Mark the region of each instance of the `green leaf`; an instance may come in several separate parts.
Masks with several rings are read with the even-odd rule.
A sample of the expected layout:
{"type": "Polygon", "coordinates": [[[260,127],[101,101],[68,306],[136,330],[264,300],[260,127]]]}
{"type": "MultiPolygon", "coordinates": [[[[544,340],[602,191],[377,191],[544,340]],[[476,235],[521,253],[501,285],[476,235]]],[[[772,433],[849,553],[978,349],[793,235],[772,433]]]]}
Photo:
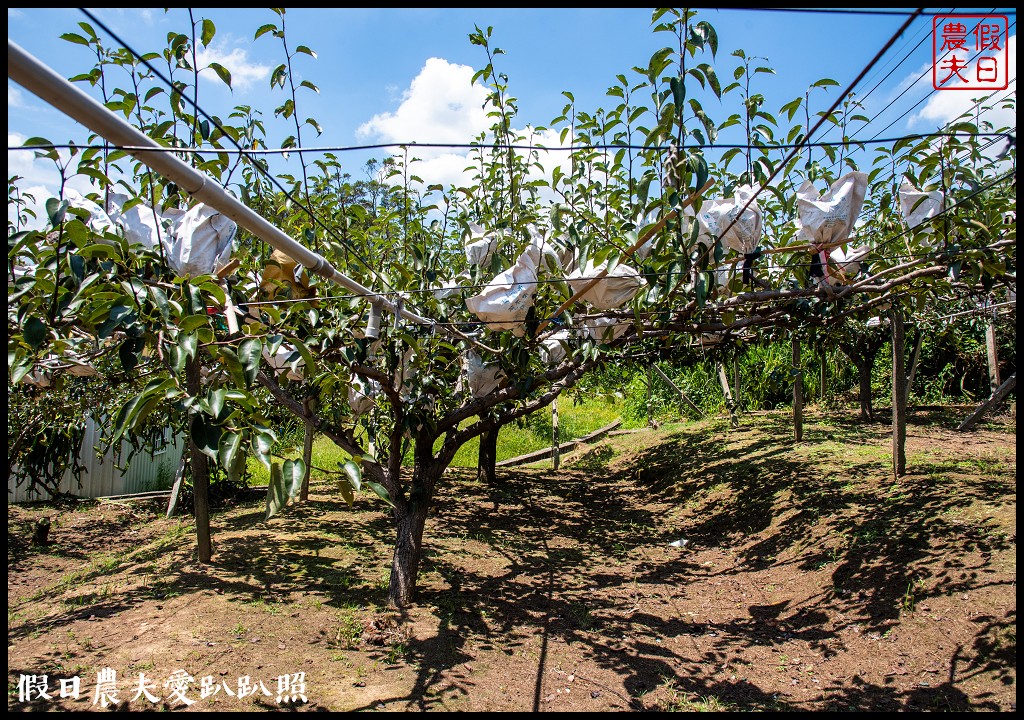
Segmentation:
{"type": "Polygon", "coordinates": [[[11,384],[15,385],[33,370],[33,364],[28,356],[20,349],[16,354],[13,366],[11,364],[11,357],[9,353],[9,367],[13,367],[12,371],[11,384]]]}
{"type": "Polygon", "coordinates": [[[302,341],[295,339],[294,344],[303,359],[304,363],[303,376],[308,379],[312,377],[315,369],[315,363],[313,355],[302,341]]]}
{"type": "Polygon", "coordinates": [[[25,321],[23,331],[23,337],[33,350],[37,350],[43,345],[47,338],[48,334],[46,323],[38,317],[33,315],[25,321]]]}
{"type": "Polygon", "coordinates": [[[352,460],[348,460],[343,463],[338,463],[340,467],[346,475],[349,485],[356,491],[361,490],[362,478],[362,471],[360,466],[352,460]]]}
{"type": "Polygon", "coordinates": [[[86,38],[74,33],[65,33],[59,36],[60,38],[73,43],[88,46],[89,42],[86,38]]]}
{"type": "Polygon", "coordinates": [[[267,336],[267,351],[272,356],[276,355],[277,351],[280,347],[284,339],[283,335],[278,334],[275,334],[267,336]]]}
{"type": "Polygon", "coordinates": [[[363,484],[369,488],[389,505],[395,507],[393,502],[387,490],[382,486],[375,482],[367,481],[363,484]]]}
{"type": "Polygon", "coordinates": [[[203,19],[202,23],[201,42],[204,47],[208,46],[215,34],[216,30],[215,26],[212,20],[207,19],[203,19]]]}
{"type": "Polygon", "coordinates": [[[223,432],[219,445],[218,452],[218,462],[221,467],[226,468],[230,468],[235,464],[235,460],[238,455],[238,451],[241,446],[242,438],[242,434],[237,432],[223,432]]]}
{"type": "Polygon", "coordinates": [[[97,330],[97,334],[101,339],[105,339],[111,335],[115,329],[123,324],[131,322],[134,318],[134,314],[131,308],[124,305],[116,304],[111,307],[107,320],[103,322],[97,330]]]}
{"type": "Polygon", "coordinates": [[[268,32],[272,32],[277,30],[276,25],[272,24],[265,24],[256,30],[254,37],[254,39],[257,39],[264,34],[268,32]]]}
{"type": "Polygon", "coordinates": [[[278,65],[271,74],[270,83],[272,89],[276,85],[281,85],[283,88],[287,75],[287,68],[285,64],[278,65]]]}
{"type": "Polygon", "coordinates": [[[232,77],[230,72],[222,65],[216,62],[212,62],[207,66],[214,71],[222,81],[230,88],[232,85],[232,77]]]}
{"type": "Polygon", "coordinates": [[[120,361],[125,372],[130,372],[138,365],[139,355],[145,344],[143,338],[126,338],[120,345],[118,351],[120,361]]]}
{"type": "Polygon", "coordinates": [[[315,59],[317,56],[316,52],[312,50],[308,47],[304,45],[300,45],[296,47],[295,53],[300,53],[307,54],[315,59]]]}
{"type": "Polygon", "coordinates": [[[282,471],[286,494],[289,499],[293,499],[299,496],[305,473],[305,463],[300,459],[284,460],[282,471]]]}
{"type": "Polygon", "coordinates": [[[696,27],[701,29],[711,49],[713,57],[717,54],[718,44],[718,39],[716,31],[711,24],[706,21],[701,21],[697,23],[696,27]]]}
{"type": "Polygon", "coordinates": [[[198,345],[198,338],[196,334],[192,333],[179,333],[177,344],[182,356],[182,362],[196,356],[198,345]]]}
{"type": "Polygon", "coordinates": [[[217,354],[222,358],[230,376],[236,387],[248,387],[246,383],[246,374],[234,350],[228,347],[221,347],[217,354]]]}
{"type": "Polygon", "coordinates": [[[67,200],[61,201],[56,198],[50,198],[45,202],[47,214],[53,227],[57,227],[63,221],[69,206],[67,200]]]}
{"type": "Polygon", "coordinates": [[[204,327],[209,325],[209,316],[205,314],[200,315],[191,315],[184,318],[178,322],[178,328],[180,332],[188,334],[192,333],[200,327],[204,327]]]}
{"type": "Polygon", "coordinates": [[[255,380],[258,373],[262,350],[262,342],[256,338],[250,338],[245,340],[240,344],[238,354],[238,359],[242,366],[246,382],[246,387],[250,387],[255,380]]]}
{"type": "Polygon", "coordinates": [[[149,292],[161,315],[164,321],[168,321],[170,317],[170,308],[165,290],[157,286],[151,285],[149,288],[149,292]]]}
{"type": "Polygon", "coordinates": [[[685,88],[685,84],[682,78],[678,77],[673,77],[669,79],[669,84],[672,92],[674,104],[681,114],[686,95],[685,88]]]}
{"type": "Polygon", "coordinates": [[[216,388],[210,390],[207,395],[207,403],[210,409],[210,413],[213,418],[219,419],[224,408],[227,391],[225,388],[216,388]]]}
{"type": "Polygon", "coordinates": [[[287,503],[288,497],[285,486],[285,482],[280,463],[274,462],[270,468],[270,479],[268,485],[265,514],[265,520],[268,520],[280,512],[287,503]]]}
{"type": "Polygon", "coordinates": [[[203,413],[197,412],[193,414],[190,428],[192,441],[201,452],[215,461],[218,459],[219,445],[222,432],[221,428],[203,413]]]}
{"type": "Polygon", "coordinates": [[[251,445],[260,460],[268,469],[271,467],[270,458],[270,453],[276,439],[273,434],[268,430],[258,430],[253,433],[251,441],[251,445]]]}

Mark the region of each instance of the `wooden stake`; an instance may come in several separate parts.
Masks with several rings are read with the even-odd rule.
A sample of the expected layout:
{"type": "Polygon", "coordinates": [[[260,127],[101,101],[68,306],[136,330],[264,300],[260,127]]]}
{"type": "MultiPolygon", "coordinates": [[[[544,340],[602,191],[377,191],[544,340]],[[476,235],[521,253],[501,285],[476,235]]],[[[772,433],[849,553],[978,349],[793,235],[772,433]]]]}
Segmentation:
{"type": "Polygon", "coordinates": [[[990,383],[990,392],[994,394],[1001,384],[999,366],[998,351],[998,347],[996,339],[996,332],[994,320],[990,319],[986,328],[986,337],[987,355],[990,383]]]}
{"type": "Polygon", "coordinates": [[[173,517],[176,513],[181,489],[185,475],[186,466],[189,461],[189,457],[187,447],[184,451],[173,483],[166,513],[167,518],[173,517]]]}
{"type": "Polygon", "coordinates": [[[656,365],[652,365],[655,372],[678,394],[681,399],[687,403],[692,410],[696,413],[697,417],[703,417],[704,414],[696,404],[692,402],[685,393],[677,387],[669,377],[656,365]]]}
{"type": "Polygon", "coordinates": [[[647,426],[651,427],[653,423],[652,412],[653,373],[653,365],[648,367],[647,405],[647,426]]]}
{"type": "Polygon", "coordinates": [[[911,392],[913,380],[915,375],[918,362],[924,334],[919,327],[916,332],[915,345],[912,355],[910,368],[907,380],[906,395],[908,399],[911,392]]]}
{"type": "Polygon", "coordinates": [[[826,398],[827,372],[827,351],[823,343],[819,344],[820,364],[820,374],[819,397],[819,404],[822,404],[826,398]]]}
{"type": "Polygon", "coordinates": [[[957,429],[963,431],[971,429],[978,420],[989,410],[1003,400],[1010,391],[1014,389],[1015,385],[1015,371],[1001,386],[966,419],[962,423],[957,429]]]}
{"type": "Polygon", "coordinates": [[[792,340],[792,361],[793,369],[800,372],[795,375],[793,387],[793,407],[794,437],[796,442],[802,441],[803,380],[802,369],[800,363],[801,359],[800,342],[795,336],[792,340]]]}
{"type": "Polygon", "coordinates": [[[558,471],[560,462],[560,454],[559,423],[557,403],[557,396],[552,402],[551,406],[552,410],[552,458],[553,470],[558,471]]]}
{"type": "Polygon", "coordinates": [[[311,475],[312,448],[314,437],[314,427],[312,421],[312,415],[315,409],[316,404],[316,400],[315,396],[310,396],[304,399],[304,409],[306,414],[310,419],[306,421],[305,425],[303,451],[303,460],[305,467],[304,475],[299,498],[302,503],[308,501],[309,484],[311,475]]]}
{"type": "Polygon", "coordinates": [[[892,447],[894,476],[898,478],[906,473],[905,441],[906,437],[906,409],[907,391],[904,351],[904,323],[901,309],[894,304],[891,313],[893,363],[892,368],[893,391],[892,402],[892,447]]]}
{"type": "Polygon", "coordinates": [[[730,390],[725,368],[723,363],[719,362],[717,365],[719,379],[730,415],[730,419],[732,427],[737,427],[739,423],[735,411],[735,404],[733,400],[733,396],[730,390]]]}
{"type": "Polygon", "coordinates": [[[741,403],[741,395],[740,376],[738,359],[738,355],[733,356],[733,389],[735,397],[734,400],[737,411],[739,410],[741,403]]]}

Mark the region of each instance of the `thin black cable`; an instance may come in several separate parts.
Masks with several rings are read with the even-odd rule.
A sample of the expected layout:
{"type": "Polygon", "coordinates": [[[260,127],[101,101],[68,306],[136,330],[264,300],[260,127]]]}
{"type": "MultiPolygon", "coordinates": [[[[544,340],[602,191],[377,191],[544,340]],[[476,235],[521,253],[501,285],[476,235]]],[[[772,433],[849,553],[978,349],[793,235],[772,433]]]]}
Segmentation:
{"type": "MultiPolygon", "coordinates": [[[[462,146],[450,144],[427,144],[413,143],[409,144],[395,143],[384,144],[369,146],[361,146],[357,148],[335,148],[331,151],[343,151],[349,149],[362,149],[388,147],[393,147],[397,146],[402,147],[407,145],[412,146],[419,145],[425,147],[471,147],[469,148],[482,147],[478,144],[468,145],[462,146]]],[[[771,149],[795,148],[826,145],[841,145],[857,143],[858,144],[865,142],[852,140],[851,141],[832,143],[823,143],[825,142],[815,143],[803,142],[790,145],[782,145],[782,144],[767,146],[761,145],[756,147],[771,149]]],[[[294,202],[305,210],[310,217],[321,225],[329,234],[331,230],[325,226],[310,210],[297,201],[272,176],[256,163],[253,164],[262,171],[269,178],[294,202]]],[[[82,12],[99,25],[105,31],[118,42],[122,44],[128,50],[141,60],[141,56],[132,49],[118,36],[100,21],[83,8],[82,12]]],[[[191,103],[195,109],[213,122],[223,134],[234,142],[233,138],[222,130],[213,118],[212,118],[195,103],[191,103]]],[[[640,149],[644,149],[643,146],[605,145],[586,146],[593,149],[604,148],[615,148],[619,149],[623,148],[640,149]]],[[[573,147],[567,148],[548,148],[541,146],[519,146],[509,145],[509,148],[532,149],[554,150],[561,149],[573,150],[578,148],[573,147]]],[[[927,134],[920,134],[916,136],[907,136],[903,139],[910,139],[916,137],[931,137],[956,135],[961,133],[931,133],[927,134]]],[[[235,143],[238,148],[238,152],[248,157],[251,154],[268,154],[269,151],[247,151],[243,149],[235,143]]],[[[169,85],[169,81],[157,70],[147,62],[143,61],[152,72],[163,81],[169,85]]],[[[750,148],[755,146],[747,145],[722,145],[709,144],[699,147],[718,147],[722,148],[733,147],[750,148]]],[[[870,68],[870,64],[861,74],[841,97],[845,97],[866,73],[870,68]]],[[[913,18],[923,13],[919,10],[913,13],[901,13],[911,15],[910,19],[896,36],[897,38],[913,18]]],[[[290,149],[278,151],[279,152],[310,152],[314,150],[299,148],[288,148],[290,149]]],[[[362,258],[352,249],[355,256],[372,272],[376,273],[363,258],[362,258]]],[[[977,133],[978,136],[985,136],[1002,135],[998,133],[977,133]]],[[[879,141],[876,135],[871,141],[888,142],[895,142],[899,140],[887,140],[879,141]]],[[[880,51],[879,55],[885,52],[895,39],[894,37],[887,46],[880,51]]],[[[166,151],[173,152],[183,150],[179,148],[167,148],[166,151]]],[[[224,152],[226,149],[215,149],[207,151],[212,152],[224,152]]],[[[826,115],[826,116],[832,112],[838,105],[838,101],[826,115]]],[[[817,129],[817,125],[808,135],[809,136],[817,129]]],[[[872,61],[872,65],[877,61],[877,57],[872,61]]],[[[20,149],[30,149],[27,145],[20,149]]],[[[201,150],[188,150],[194,152],[200,152],[201,150]]],[[[930,13],[933,14],[949,14],[947,13],[930,13]]],[[[143,150],[153,150],[148,147],[143,150]]],[[[342,238],[342,243],[348,246],[342,238]]],[[[756,198],[756,193],[754,198],[752,198],[751,202],[756,198]]],[[[896,13],[883,13],[886,14],[898,14],[896,13]]],[[[817,124],[820,125],[824,118],[817,124]]],[[[357,296],[348,296],[352,298],[357,296]]],[[[732,227],[730,226],[726,232],[732,227]]]]}
{"type": "MultiPolygon", "coordinates": [[[[880,80],[864,95],[858,98],[856,101],[862,104],[870,97],[872,93],[880,87],[883,82],[887,79],[908,60],[912,57],[914,52],[916,52],[931,35],[926,24],[923,28],[925,32],[924,35],[915,47],[906,53],[900,61],[880,80]]],[[[831,128],[830,131],[834,130],[838,128],[831,128]]]]}
{"type": "MultiPolygon", "coordinates": [[[[878,114],[874,116],[867,122],[857,129],[858,133],[862,132],[870,125],[881,117],[886,109],[894,107],[897,101],[917,86],[920,81],[925,78],[932,69],[927,69],[911,83],[878,114]]],[[[876,139],[895,124],[906,117],[939,90],[933,87],[930,91],[923,96],[919,101],[887,125],[874,136],[871,141],[876,139]]],[[[991,92],[986,99],[1006,88],[1001,88],[991,92]]],[[[976,59],[981,54],[979,50],[969,61],[976,59]]],[[[1016,22],[1008,24],[1007,35],[1009,35],[1009,29],[1014,26],[1016,22]]],[[[833,162],[828,168],[833,169],[838,162],[833,162]]],[[[953,50],[947,50],[943,57],[944,58],[953,50]]],[[[978,103],[973,106],[977,107],[978,103]]]]}
{"type": "MultiPolygon", "coordinates": [[[[897,101],[917,86],[917,84],[927,76],[930,70],[927,69],[911,83],[878,114],[874,116],[856,130],[861,134],[866,128],[880,118],[887,109],[894,107],[897,101]]],[[[939,89],[934,87],[919,100],[919,101],[892,121],[876,134],[873,139],[878,138],[881,134],[906,117],[939,89]]],[[[826,170],[833,170],[839,161],[833,161],[826,170]]],[[[944,59],[953,51],[952,47],[944,53],[940,59],[944,59]]],[[[970,60],[976,59],[982,52],[978,51],[970,60]]],[[[1009,36],[1009,28],[1013,26],[1016,22],[1008,24],[1007,37],[1009,36]]],[[[992,91],[987,98],[1002,90],[1001,89],[992,91]]],[[[934,59],[931,70],[934,70],[934,59]]]]}
{"type": "MultiPolygon", "coordinates": [[[[905,253],[890,255],[876,253],[877,248],[900,239],[910,231],[904,231],[897,235],[880,242],[870,249],[868,255],[861,263],[872,263],[878,260],[896,260],[909,261],[929,258],[934,256],[936,260],[946,260],[986,249],[976,247],[947,252],[933,250],[917,253],[905,253]]],[[[314,303],[325,301],[344,301],[377,297],[376,293],[328,296],[316,296],[309,298],[243,302],[235,304],[239,309],[269,305],[275,306],[301,302],[314,303]]],[[[429,294],[451,290],[461,292],[488,288],[490,283],[478,283],[473,284],[436,288],[427,288],[403,291],[406,295],[429,294]]],[[[513,283],[518,286],[543,285],[568,282],[569,278],[563,276],[513,283]]],[[[466,324],[486,325],[512,322],[507,320],[492,321],[468,320],[451,323],[437,322],[438,325],[466,324]]],[[[772,269],[782,272],[799,267],[809,267],[815,263],[799,262],[782,265],[774,265],[772,269]]],[[[640,273],[640,278],[657,278],[684,274],[677,271],[640,273]]],[[[727,265],[706,271],[711,272],[725,271],[735,272],[727,265]]],[[[612,317],[612,315],[597,314],[586,317],[612,317]]],[[[616,310],[628,316],[632,311],[628,310],[616,310]]],[[[793,250],[794,255],[804,251],[793,250]]],[[[571,278],[578,281],[582,278],[571,278]]],[[[767,299],[766,303],[775,299],[767,299]]],[[[653,310],[652,313],[662,312],[653,310]]]]}
{"type": "Polygon", "coordinates": [[[743,207],[730,222],[719,236],[726,236],[732,228],[776,176],[798,153],[800,149],[835,110],[844,99],[879,60],[918,16],[921,12],[920,7],[910,16],[846,89],[837,99],[830,109],[821,116],[813,128],[809,129],[803,141],[782,161],[775,168],[772,173],[756,191],[743,207]]]}
{"type": "MultiPolygon", "coordinates": [[[[291,202],[303,210],[315,224],[320,226],[327,234],[349,250],[356,259],[379,281],[392,290],[389,282],[353,247],[342,236],[335,234],[331,228],[318,218],[312,210],[297,199],[267,170],[254,160],[251,165],[267,177],[291,202]]],[[[85,8],[78,9],[94,22],[126,50],[137,58],[169,88],[173,90],[173,83],[114,32],[85,8]]],[[[226,132],[219,122],[186,96],[181,95],[197,112],[201,114],[238,148],[241,154],[252,161],[248,154],[231,135],[226,132]]],[[[211,148],[208,152],[219,153],[224,149],[211,148]]]]}
{"type": "MultiPolygon", "coordinates": [[[[769,150],[790,149],[798,147],[820,147],[874,143],[881,144],[937,137],[1003,137],[1006,133],[992,132],[940,132],[918,133],[892,138],[873,138],[869,141],[852,139],[847,141],[781,144],[695,144],[687,147],[698,149],[756,149],[769,150]]],[[[230,154],[257,155],[287,154],[297,152],[297,148],[252,150],[235,150],[224,148],[178,147],[155,147],[99,145],[66,144],[58,144],[9,146],[7,150],[29,150],[74,149],[80,150],[109,148],[134,152],[200,153],[207,152],[230,154]]],[[[485,146],[489,149],[543,151],[614,150],[658,150],[664,152],[671,150],[671,146],[661,147],[646,145],[603,144],[548,147],[535,145],[499,144],[485,146]]],[[[298,149],[305,153],[345,152],[371,149],[424,147],[450,149],[473,149],[485,147],[477,144],[404,142],[406,143],[385,143],[372,146],[326,146],[298,149]]]]}

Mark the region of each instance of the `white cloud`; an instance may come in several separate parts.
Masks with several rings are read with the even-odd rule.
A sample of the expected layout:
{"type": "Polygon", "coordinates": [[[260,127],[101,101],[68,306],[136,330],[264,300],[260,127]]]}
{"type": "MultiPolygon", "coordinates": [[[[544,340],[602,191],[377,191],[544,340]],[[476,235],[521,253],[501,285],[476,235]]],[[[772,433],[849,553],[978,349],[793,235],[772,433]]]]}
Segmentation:
{"type": "MultiPolygon", "coordinates": [[[[474,70],[469,66],[452,64],[441,58],[429,58],[408,89],[400,94],[400,103],[395,111],[378,114],[360,126],[357,133],[360,138],[370,138],[383,143],[448,143],[460,145],[468,144],[490,129],[491,121],[487,116],[484,106],[488,91],[480,84],[470,84],[474,70]]],[[[410,150],[410,155],[421,159],[414,166],[414,172],[428,184],[464,186],[471,184],[472,173],[465,170],[475,164],[472,151],[453,148],[418,147],[410,150]]],[[[522,135],[527,139],[522,144],[543,144],[549,147],[561,146],[558,130],[547,130],[540,134],[528,129],[520,131],[513,130],[513,135],[522,135]]],[[[568,152],[549,153],[541,151],[539,160],[549,175],[555,164],[562,164],[568,172],[568,152]]],[[[533,169],[530,180],[540,178],[539,170],[533,169]]],[[[394,88],[388,87],[387,92],[395,93],[394,88]]]]}
{"type": "Polygon", "coordinates": [[[9,84],[8,87],[8,105],[9,109],[14,108],[25,108],[25,102],[21,90],[9,84]]]}
{"type": "Polygon", "coordinates": [[[245,90],[253,84],[268,77],[271,67],[250,61],[246,50],[238,47],[229,49],[226,42],[212,44],[210,47],[196,49],[196,62],[200,68],[207,68],[200,72],[200,77],[220,82],[216,72],[206,67],[212,62],[219,63],[231,73],[232,87],[241,90],[245,90]]]}
{"type": "MultiPolygon", "coordinates": [[[[469,66],[452,64],[440,58],[429,58],[407,90],[402,93],[400,106],[393,112],[378,114],[359,127],[357,134],[361,137],[375,137],[384,142],[413,142],[466,144],[489,126],[483,106],[487,93],[484,87],[470,83],[474,70],[469,66]]],[[[423,155],[429,154],[429,149],[424,148],[423,155]]],[[[435,154],[442,154],[447,151],[440,149],[435,154]]]]}
{"type": "Polygon", "coordinates": [[[132,23],[141,20],[146,26],[152,26],[162,19],[166,12],[161,12],[158,14],[156,10],[152,8],[104,8],[93,10],[96,15],[111,22],[127,22],[130,29],[132,23]]]}
{"type": "MultiPolygon", "coordinates": [[[[955,89],[957,85],[962,85],[966,83],[957,83],[948,89],[937,90],[921,110],[908,118],[908,127],[919,127],[923,125],[940,126],[957,118],[974,107],[978,99],[990,94],[984,90],[972,91],[955,89]]],[[[983,112],[980,119],[991,123],[995,129],[1005,126],[1016,127],[1016,114],[1014,110],[1004,109],[998,105],[983,112]]],[[[1011,81],[1008,90],[996,91],[993,99],[1002,99],[1008,92],[1015,98],[1015,85],[1012,81],[1016,78],[1016,36],[1012,35],[1007,42],[1008,58],[1007,76],[1011,81]]],[[[930,86],[932,79],[929,71],[925,83],[930,86]]],[[[982,103],[983,108],[990,103],[982,103]]]]}

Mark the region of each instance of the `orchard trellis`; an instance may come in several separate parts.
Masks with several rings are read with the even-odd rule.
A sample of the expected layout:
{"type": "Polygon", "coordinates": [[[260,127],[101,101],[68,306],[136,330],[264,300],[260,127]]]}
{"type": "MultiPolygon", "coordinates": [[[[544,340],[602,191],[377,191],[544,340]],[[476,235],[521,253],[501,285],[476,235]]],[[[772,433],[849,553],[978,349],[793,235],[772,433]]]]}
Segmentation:
{"type": "MultiPolygon", "coordinates": [[[[571,95],[556,125],[569,158],[538,177],[546,157],[532,135],[514,130],[518,107],[487,28],[469,34],[488,62],[473,78],[486,84],[492,129],[472,142],[474,175],[471,187],[432,188],[442,200],[429,205],[418,186],[408,145],[367,182],[352,182],[333,151],[308,164],[301,132],[317,121],[298,122],[301,89],[318,90],[310,81],[295,82],[294,61],[316,53],[302,44],[289,51],[282,8],[276,19],[254,33],[279,39],[286,57],[270,80],[288,96],[273,113],[296,127],[280,148],[301,153],[302,179],[270,173],[266,129],[257,109],[238,105],[225,117],[202,113],[195,51],[217,33],[212,21],[189,16],[189,32],[169,35],[164,51],[140,55],[107,31],[121,47],[107,47],[90,22],[61,37],[89,49],[96,65],[73,80],[96,89],[104,107],[82,119],[105,144],[60,146],[38,137],[25,143],[56,162],[63,178],[80,173],[95,181],[98,204],[109,210],[108,193],[118,181],[146,208],[169,211],[202,199],[241,225],[231,267],[220,274],[178,278],[169,268],[162,244],[134,246],[116,231],[96,232],[63,195],[47,202],[47,228],[27,231],[25,209],[9,225],[9,368],[12,393],[25,393],[26,380],[53,374],[51,392],[89,393],[114,416],[111,438],[138,438],[154,425],[189,429],[201,562],[212,556],[202,492],[208,462],[230,477],[239,475],[250,450],[271,470],[268,518],[299,495],[309,458],[277,460],[274,415],[283,409],[351,454],[338,489],[349,502],[364,485],[388,502],[397,533],[388,601],[403,606],[414,599],[424,527],[438,483],[461,445],[548,405],[590,371],[623,358],[677,358],[696,342],[715,358],[739,338],[833,339],[856,357],[866,357],[891,336],[894,350],[894,473],[902,473],[903,318],[929,316],[945,298],[994,297],[1015,288],[1015,220],[1014,147],[997,160],[985,156],[981,144],[1006,132],[968,116],[931,135],[875,141],[875,158],[857,175],[867,143],[854,136],[869,120],[851,91],[917,14],[913,15],[850,86],[822,112],[810,104],[838,82],[823,78],[773,116],[756,85],[772,69],[739,50],[731,84],[720,85],[717,33],[692,10],[655,10],[652,28],[673,41],[610,88],[613,109],[582,110],[571,95]],[[798,235],[798,186],[809,180],[812,199],[840,181],[836,168],[863,180],[862,208],[832,240],[798,235]],[[467,302],[523,257],[534,258],[535,276],[509,283],[527,303],[513,322],[485,321],[468,311],[467,302]],[[636,292],[621,307],[596,310],[585,302],[602,274],[622,276],[637,278],[636,292]],[[901,183],[941,194],[942,205],[909,227],[896,199],[901,183]],[[266,284],[272,249],[283,250],[309,272],[347,289],[339,297],[327,283],[285,274],[266,284]],[[706,107],[709,96],[726,102],[738,94],[741,110],[717,122],[706,107]],[[747,142],[714,156],[718,132],[742,127],[747,142]],[[753,244],[728,244],[750,213],[758,215],[753,244]],[[464,373],[470,350],[490,373],[487,388],[464,373]],[[842,131],[841,142],[810,142],[826,122],[842,131]],[[60,375],[72,362],[104,373],[91,379],[60,375]],[[119,133],[106,113],[119,114],[134,127],[119,133]],[[465,243],[483,238],[486,252],[466,253],[465,243]],[[867,321],[884,315],[890,326],[872,329],[867,321]],[[812,147],[829,165],[801,154],[812,147]],[[728,168],[742,154],[741,173],[728,168]],[[851,242],[865,247],[854,259],[851,242]]],[[[58,465],[68,446],[56,443],[42,458],[12,448],[10,460],[58,465]]],[[[71,91],[39,93],[68,113],[71,91]]],[[[9,205],[26,207],[17,178],[10,178],[9,205]]],[[[230,86],[228,68],[211,68],[230,86]]],[[[18,52],[9,40],[9,68],[18,52]]]]}

